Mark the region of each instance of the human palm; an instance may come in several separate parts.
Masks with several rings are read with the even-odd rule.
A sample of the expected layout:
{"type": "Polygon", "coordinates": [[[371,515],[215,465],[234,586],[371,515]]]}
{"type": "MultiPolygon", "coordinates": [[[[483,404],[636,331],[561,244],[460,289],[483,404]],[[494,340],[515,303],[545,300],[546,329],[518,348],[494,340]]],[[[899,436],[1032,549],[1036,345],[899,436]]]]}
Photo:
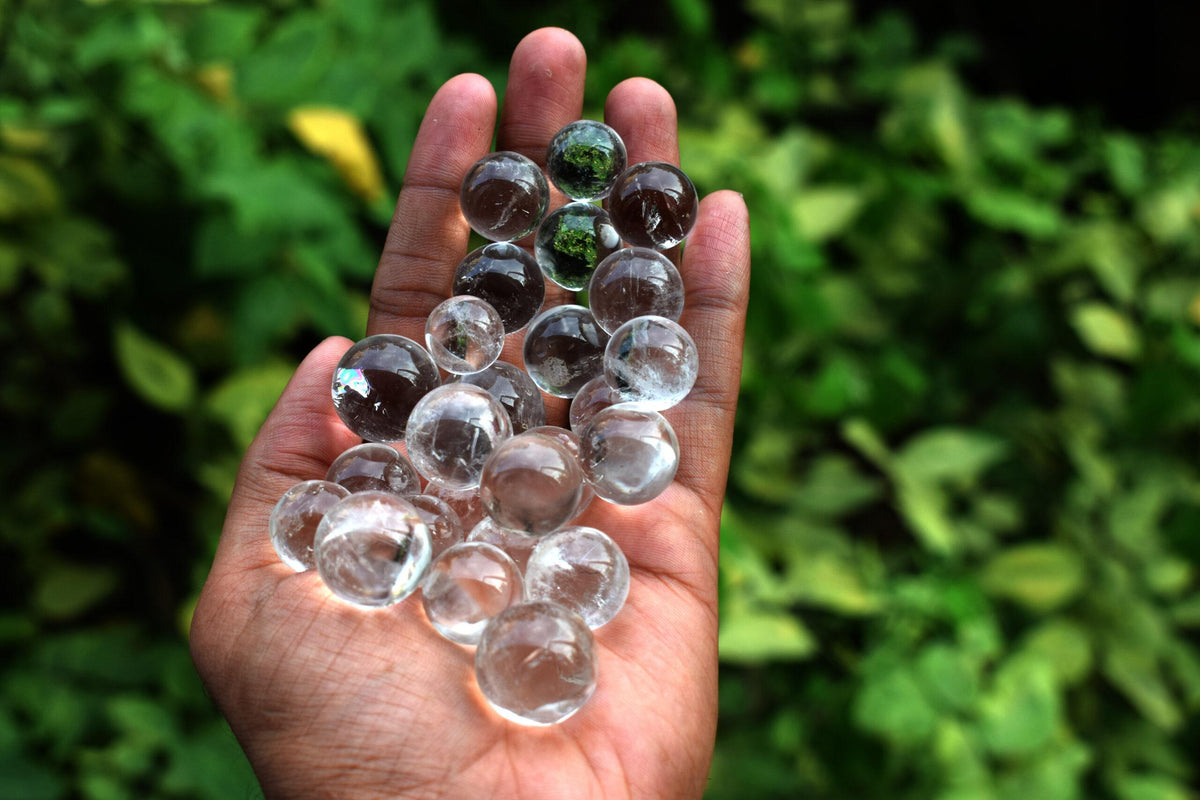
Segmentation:
{"type": "MultiPolygon", "coordinates": [[[[486,707],[472,676],[473,652],[440,638],[412,598],[390,610],[364,611],[336,600],[313,572],[293,573],[275,557],[266,531],[270,510],[289,485],[323,476],[336,455],[360,440],[337,419],[328,392],[334,365],[351,343],[338,337],[324,341],[302,363],[243,460],[217,554],[192,622],[192,649],[198,670],[235,731],[269,797],[643,797],[698,797],[705,785],[716,725],[717,665],[717,538],[737,392],[749,266],[749,236],[745,205],[736,194],[720,191],[704,199],[680,266],[688,296],[681,323],[695,338],[701,358],[700,378],[688,399],[667,413],[680,440],[681,462],[675,481],[660,497],[642,506],[618,507],[596,500],[579,522],[605,530],[622,548],[630,563],[631,585],[625,608],[596,634],[599,685],[581,711],[560,725],[531,729],[505,721],[486,707]]],[[[478,75],[461,75],[447,82],[432,100],[418,135],[373,287],[368,333],[394,332],[419,339],[428,312],[447,296],[452,272],[467,251],[468,231],[457,206],[457,186],[467,168],[490,149],[497,104],[491,85],[478,75]]],[[[585,59],[580,43],[565,30],[543,29],[527,36],[513,53],[497,149],[516,150],[540,162],[552,133],[581,114],[585,59]]],[[[631,79],[613,88],[606,105],[606,121],[622,135],[633,161],[678,161],[674,106],[667,92],[649,80],[631,79]]],[[[507,343],[503,359],[520,364],[519,335],[507,343]]],[[[564,424],[565,403],[548,403],[550,421],[564,424]]],[[[548,287],[547,304],[566,302],[568,294],[548,287]]]]}

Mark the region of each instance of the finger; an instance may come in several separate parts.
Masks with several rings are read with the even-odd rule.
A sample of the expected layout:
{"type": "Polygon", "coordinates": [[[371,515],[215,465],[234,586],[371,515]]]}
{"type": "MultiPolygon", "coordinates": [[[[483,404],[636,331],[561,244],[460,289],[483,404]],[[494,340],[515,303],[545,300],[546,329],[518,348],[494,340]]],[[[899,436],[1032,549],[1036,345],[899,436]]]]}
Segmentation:
{"type": "Polygon", "coordinates": [[[528,157],[544,168],[547,145],[555,133],[569,123],[578,120],[582,112],[586,56],[582,45],[572,33],[558,28],[543,28],[526,35],[513,51],[497,136],[497,149],[515,151],[528,157]]]}
{"type": "Polygon", "coordinates": [[[676,108],[673,100],[665,88],[653,81],[645,78],[630,78],[620,83],[610,91],[605,108],[605,120],[622,138],[626,147],[629,164],[651,161],[663,161],[678,165],[679,161],[676,108]]]}
{"type": "Polygon", "coordinates": [[[464,73],[446,82],[431,100],[417,135],[372,289],[367,334],[398,333],[422,342],[425,319],[435,306],[449,296],[453,272],[467,252],[469,228],[460,210],[458,196],[460,184],[469,167],[489,151],[496,112],[496,97],[491,84],[482,76],[464,73]]]}

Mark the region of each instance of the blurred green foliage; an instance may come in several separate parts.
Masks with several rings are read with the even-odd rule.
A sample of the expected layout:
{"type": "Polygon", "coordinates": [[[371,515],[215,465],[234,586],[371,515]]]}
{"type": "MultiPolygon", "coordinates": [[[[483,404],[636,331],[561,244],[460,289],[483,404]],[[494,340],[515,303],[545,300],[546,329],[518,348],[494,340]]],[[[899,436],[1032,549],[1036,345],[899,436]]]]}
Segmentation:
{"type": "MultiPolygon", "coordinates": [[[[1194,796],[1200,748],[1200,600],[1195,573],[1200,557],[1200,139],[1168,132],[1139,137],[1107,128],[1086,110],[1033,108],[1015,98],[979,97],[957,77],[971,41],[923,45],[899,13],[860,19],[850,0],[748,0],[746,25],[730,41],[703,0],[674,0],[670,27],[599,38],[620,22],[593,8],[577,27],[590,51],[588,114],[619,79],[641,73],[663,82],[680,102],[682,163],[703,190],[737,187],[752,208],[755,266],[742,397],[722,540],[721,719],[710,797],[1185,800],[1194,796]]],[[[0,454],[0,553],[7,565],[0,604],[0,796],[17,798],[242,797],[258,792],[242,755],[193,676],[184,639],[189,610],[206,571],[238,459],[299,358],[322,334],[360,335],[370,278],[422,108],[441,81],[461,70],[481,71],[500,87],[509,41],[481,19],[440,18],[432,3],[70,3],[29,0],[0,12],[0,335],[6,353],[0,400],[10,437],[0,454]]]]}

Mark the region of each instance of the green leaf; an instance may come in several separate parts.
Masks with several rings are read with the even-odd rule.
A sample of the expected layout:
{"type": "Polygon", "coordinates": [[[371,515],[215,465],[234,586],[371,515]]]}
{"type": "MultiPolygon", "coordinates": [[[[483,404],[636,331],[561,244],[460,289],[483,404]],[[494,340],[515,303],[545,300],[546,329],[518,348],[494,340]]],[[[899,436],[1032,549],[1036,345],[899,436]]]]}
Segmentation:
{"type": "Polygon", "coordinates": [[[231,374],[215,387],[206,399],[205,405],[209,412],[227,427],[240,450],[248,446],[277,401],[295,369],[295,365],[277,361],[240,370],[231,374]]]}
{"type": "Polygon", "coordinates": [[[10,156],[0,156],[0,220],[13,220],[24,217],[45,215],[56,209],[59,203],[59,192],[54,180],[36,161],[10,156]]]}
{"type": "Polygon", "coordinates": [[[973,483],[982,472],[1005,457],[1007,450],[1006,442],[992,435],[966,429],[944,427],[927,430],[909,439],[896,455],[894,466],[897,471],[912,480],[936,482],[951,479],[963,483],[973,483]]]}
{"type": "Polygon", "coordinates": [[[927,549],[937,554],[947,554],[959,549],[959,535],[949,515],[948,499],[943,491],[934,484],[921,481],[900,479],[897,484],[897,501],[898,509],[912,531],[927,549]]]}
{"type": "Polygon", "coordinates": [[[1064,546],[1051,543],[1036,543],[1013,547],[999,553],[985,565],[980,577],[983,588],[992,594],[1010,599],[1037,613],[1049,611],[1070,601],[1084,589],[1086,576],[1082,561],[1076,552],[1064,546]]]}
{"type": "Polygon", "coordinates": [[[43,616],[52,619],[68,619],[86,611],[105,598],[118,584],[118,574],[111,568],[92,565],[63,564],[59,563],[48,569],[39,579],[33,598],[34,605],[43,616]]]}
{"type": "Polygon", "coordinates": [[[179,411],[191,404],[196,393],[195,380],[191,366],[173,351],[144,334],[127,321],[118,322],[114,330],[114,349],[117,362],[128,384],[146,401],[164,410],[179,411]]]}
{"type": "Polygon", "coordinates": [[[1131,136],[1123,134],[1111,134],[1103,141],[1103,156],[1113,185],[1126,196],[1134,196],[1141,192],[1146,182],[1146,173],[1145,154],[1139,141],[1131,136]]]}
{"type": "Polygon", "coordinates": [[[771,661],[791,661],[804,659],[813,653],[817,646],[811,634],[796,617],[782,612],[770,612],[747,609],[738,610],[736,606],[723,616],[719,631],[719,653],[721,661],[728,663],[759,663],[771,661]]]}
{"type": "Polygon", "coordinates": [[[1194,800],[1194,796],[1187,786],[1168,776],[1156,774],[1127,774],[1118,778],[1115,785],[1119,800],[1194,800]]]}
{"type": "Polygon", "coordinates": [[[908,667],[897,667],[876,675],[869,675],[865,680],[855,700],[853,712],[856,726],[898,744],[919,744],[927,740],[934,731],[938,718],[937,714],[921,689],[920,683],[908,667]]]}
{"type": "Polygon", "coordinates": [[[1107,650],[1103,668],[1105,676],[1127,697],[1146,719],[1165,730],[1174,732],[1183,722],[1182,711],[1165,683],[1157,660],[1153,654],[1124,642],[1116,642],[1107,650]]]}
{"type": "Polygon", "coordinates": [[[916,659],[916,671],[926,696],[941,706],[951,710],[966,710],[972,708],[977,700],[978,688],[978,667],[976,661],[957,649],[945,644],[935,644],[924,647],[916,659]]]}
{"type": "Polygon", "coordinates": [[[1059,723],[1060,700],[1050,666],[1038,659],[1021,658],[1008,660],[999,670],[992,688],[981,702],[979,708],[984,740],[991,751],[1000,756],[1020,756],[1036,753],[1049,742],[1059,723]]]}
{"type": "Polygon", "coordinates": [[[966,210],[981,223],[1002,231],[1011,231],[1024,234],[1034,239],[1046,239],[1057,235],[1062,227],[1062,218],[1057,206],[1021,192],[1003,188],[982,186],[970,190],[965,197],[966,210]]]}
{"type": "Polygon", "coordinates": [[[1064,685],[1076,685],[1091,674],[1093,662],[1091,645],[1086,629],[1065,619],[1049,620],[1034,629],[1026,638],[1023,645],[1024,651],[1042,658],[1047,663],[1051,665],[1058,680],[1064,685]]]}
{"type": "Polygon", "coordinates": [[[862,188],[854,186],[818,186],[804,189],[792,202],[791,210],[794,223],[801,234],[814,241],[824,241],[840,234],[854,221],[864,204],[866,197],[862,188]]]}
{"type": "Polygon", "coordinates": [[[1079,304],[1072,310],[1071,321],[1082,341],[1088,348],[1099,355],[1125,360],[1132,360],[1138,357],[1141,349],[1140,337],[1136,328],[1128,318],[1110,306],[1097,302],[1079,304]]]}

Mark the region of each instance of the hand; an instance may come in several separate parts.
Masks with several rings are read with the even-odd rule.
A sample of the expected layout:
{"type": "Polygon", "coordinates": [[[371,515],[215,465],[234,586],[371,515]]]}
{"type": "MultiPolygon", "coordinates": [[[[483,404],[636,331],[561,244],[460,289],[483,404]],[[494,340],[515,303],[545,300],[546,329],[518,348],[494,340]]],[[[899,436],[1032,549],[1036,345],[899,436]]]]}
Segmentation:
{"type": "MultiPolygon", "coordinates": [[[[717,588],[718,532],[737,396],[749,271],[749,235],[746,206],[735,192],[717,192],[704,199],[680,266],[687,292],[682,324],[697,341],[702,368],[688,400],[665,413],[680,438],[681,460],[676,480],[662,496],[642,506],[618,507],[596,500],[581,521],[605,531],[622,546],[631,567],[631,587],[625,608],[598,633],[598,690],[582,710],[561,725],[533,729],[506,722],[489,709],[474,684],[473,651],[443,640],[429,625],[415,596],[389,610],[363,611],[333,598],[314,572],[292,573],[275,555],[266,530],[272,506],[292,484],[323,476],[337,454],[360,441],[336,417],[328,391],[334,366],[351,342],[337,337],[323,342],[303,361],[244,458],[213,566],[192,620],[191,643],[197,669],[240,740],[268,797],[639,798],[699,797],[705,787],[715,734],[717,695],[717,588]]],[[[432,99],[418,134],[373,287],[368,333],[395,332],[421,341],[425,316],[448,295],[453,270],[466,253],[469,232],[456,204],[459,181],[469,166],[489,151],[498,101],[488,81],[469,73],[449,80],[432,99]]],[[[516,150],[542,163],[550,136],[581,115],[586,57],[579,42],[565,30],[543,29],[526,36],[513,53],[497,149],[516,150]]],[[[666,90],[647,79],[629,79],[611,90],[604,114],[627,144],[630,161],[678,161],[675,107],[666,90]]],[[[564,425],[566,403],[548,403],[550,421],[564,425]]],[[[520,341],[509,341],[502,359],[520,364],[520,341]]],[[[547,305],[562,303],[568,295],[548,286],[547,305]]]]}

